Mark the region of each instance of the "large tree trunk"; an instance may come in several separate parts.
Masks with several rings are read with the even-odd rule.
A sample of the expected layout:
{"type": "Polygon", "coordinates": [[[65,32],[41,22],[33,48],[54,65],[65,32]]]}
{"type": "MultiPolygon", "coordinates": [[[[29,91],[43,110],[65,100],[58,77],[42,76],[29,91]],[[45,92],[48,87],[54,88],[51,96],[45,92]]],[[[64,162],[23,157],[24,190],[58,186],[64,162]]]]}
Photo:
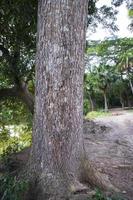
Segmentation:
{"type": "Polygon", "coordinates": [[[84,58],[85,36],[87,10],[87,0],[60,0],[56,1],[50,0],[39,0],[38,21],[38,33],[36,67],[36,83],[35,106],[35,115],[33,133],[32,158],[32,165],[35,171],[35,173],[40,179],[39,186],[40,192],[36,199],[49,199],[51,195],[51,199],[65,199],[70,190],[75,190],[76,185],[78,185],[79,170],[81,158],[83,155],[83,129],[82,131],[83,123],[83,86],[84,58]]]}

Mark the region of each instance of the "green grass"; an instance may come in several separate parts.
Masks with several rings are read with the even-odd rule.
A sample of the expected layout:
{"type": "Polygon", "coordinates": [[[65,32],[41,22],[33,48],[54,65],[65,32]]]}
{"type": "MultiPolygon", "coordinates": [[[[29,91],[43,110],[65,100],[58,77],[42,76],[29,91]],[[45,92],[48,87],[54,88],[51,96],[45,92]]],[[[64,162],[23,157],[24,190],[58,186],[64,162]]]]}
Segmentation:
{"type": "Polygon", "coordinates": [[[131,110],[127,110],[127,112],[132,113],[133,111],[133,109],[129,109],[131,110]]]}
{"type": "Polygon", "coordinates": [[[110,112],[98,111],[91,111],[93,112],[89,112],[85,117],[85,119],[94,119],[100,117],[111,116],[111,113],[110,112]]]}

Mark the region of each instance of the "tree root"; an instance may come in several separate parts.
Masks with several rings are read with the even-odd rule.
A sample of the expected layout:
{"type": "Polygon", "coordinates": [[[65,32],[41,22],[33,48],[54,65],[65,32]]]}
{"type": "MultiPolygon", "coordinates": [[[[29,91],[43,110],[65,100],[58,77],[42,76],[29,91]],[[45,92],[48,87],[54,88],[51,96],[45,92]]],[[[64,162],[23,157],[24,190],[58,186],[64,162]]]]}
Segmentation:
{"type": "Polygon", "coordinates": [[[125,164],[126,165],[121,165],[113,166],[113,168],[120,169],[126,169],[133,170],[133,165],[129,165],[125,164]]]}
{"type": "Polygon", "coordinates": [[[97,187],[105,191],[109,191],[117,193],[121,191],[113,185],[112,184],[109,179],[107,175],[99,172],[93,164],[91,163],[86,159],[84,159],[83,161],[82,159],[81,166],[81,178],[80,176],[81,182],[88,184],[92,186],[97,187]]]}

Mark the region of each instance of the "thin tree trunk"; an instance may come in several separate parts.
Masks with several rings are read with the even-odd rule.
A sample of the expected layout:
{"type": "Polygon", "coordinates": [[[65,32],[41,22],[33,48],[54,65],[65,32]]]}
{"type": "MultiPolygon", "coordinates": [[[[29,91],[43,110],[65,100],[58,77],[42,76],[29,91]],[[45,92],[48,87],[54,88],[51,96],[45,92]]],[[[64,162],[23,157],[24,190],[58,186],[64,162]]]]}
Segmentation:
{"type": "Polygon", "coordinates": [[[120,101],[122,108],[123,110],[124,108],[124,101],[121,94],[120,95],[120,101]]]}
{"type": "Polygon", "coordinates": [[[104,109],[106,113],[108,110],[107,97],[105,90],[103,93],[104,99],[104,109]]]}
{"type": "Polygon", "coordinates": [[[127,56],[126,61],[126,65],[127,71],[129,82],[129,84],[133,95],[133,87],[132,82],[130,78],[130,76],[129,72],[130,74],[129,69],[129,60],[127,56]]]}
{"type": "Polygon", "coordinates": [[[94,103],[92,98],[90,94],[89,93],[89,98],[91,107],[91,111],[94,111],[94,103]]]}
{"type": "Polygon", "coordinates": [[[131,79],[129,79],[129,84],[133,95],[133,85],[131,79]]]}
{"type": "Polygon", "coordinates": [[[83,86],[84,58],[85,36],[87,10],[87,0],[66,0],[64,1],[60,0],[56,1],[50,0],[39,0],[38,21],[38,36],[37,45],[36,74],[35,114],[34,125],[33,131],[32,160],[32,166],[35,170],[35,174],[39,177],[40,182],[39,187],[40,191],[36,199],[65,199],[70,191],[74,190],[76,184],[78,185],[80,162],[84,152],[83,149],[83,112],[82,108],[83,102],[83,86]]]}

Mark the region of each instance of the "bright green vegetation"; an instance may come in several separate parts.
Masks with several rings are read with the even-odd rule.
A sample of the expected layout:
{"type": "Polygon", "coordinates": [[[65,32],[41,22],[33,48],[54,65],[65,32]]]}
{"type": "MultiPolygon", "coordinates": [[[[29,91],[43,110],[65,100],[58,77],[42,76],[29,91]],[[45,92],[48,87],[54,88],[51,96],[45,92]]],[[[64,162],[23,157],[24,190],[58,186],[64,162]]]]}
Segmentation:
{"type": "Polygon", "coordinates": [[[31,141],[31,132],[32,122],[32,118],[31,114],[27,111],[26,107],[20,102],[19,101],[16,103],[9,100],[7,101],[9,102],[0,102],[0,154],[1,154],[9,148],[12,147],[17,146],[17,151],[19,151],[24,148],[30,145],[31,141]]]}
{"type": "Polygon", "coordinates": [[[111,116],[111,113],[110,112],[98,111],[91,111],[93,112],[89,112],[85,117],[85,119],[94,119],[100,117],[111,116]]]}
{"type": "Polygon", "coordinates": [[[129,17],[133,17],[133,9],[129,10],[129,14],[128,12],[129,16],[129,17]]]}

